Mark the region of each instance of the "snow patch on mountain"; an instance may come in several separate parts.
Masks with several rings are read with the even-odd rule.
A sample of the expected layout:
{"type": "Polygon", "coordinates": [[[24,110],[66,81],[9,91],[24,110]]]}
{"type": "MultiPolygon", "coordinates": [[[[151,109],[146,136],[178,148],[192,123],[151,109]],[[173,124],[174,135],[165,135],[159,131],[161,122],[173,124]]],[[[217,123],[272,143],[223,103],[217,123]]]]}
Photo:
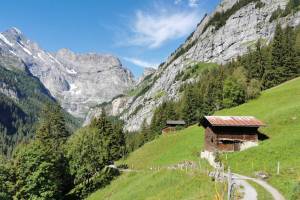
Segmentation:
{"type": "Polygon", "coordinates": [[[73,69],[67,69],[69,68],[66,69],[67,73],[72,74],[77,74],[77,72],[73,69]]]}
{"type": "Polygon", "coordinates": [[[13,46],[13,43],[12,43],[8,40],[7,39],[4,35],[0,33],[0,39],[4,42],[10,46],[13,46]]]}

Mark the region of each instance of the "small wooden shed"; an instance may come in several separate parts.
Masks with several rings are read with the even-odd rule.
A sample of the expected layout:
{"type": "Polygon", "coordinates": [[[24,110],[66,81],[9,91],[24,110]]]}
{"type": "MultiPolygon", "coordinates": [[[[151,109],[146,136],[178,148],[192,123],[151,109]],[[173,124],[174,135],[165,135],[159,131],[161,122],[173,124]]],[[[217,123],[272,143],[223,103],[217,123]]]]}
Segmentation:
{"type": "Polygon", "coordinates": [[[258,146],[258,128],[265,125],[264,123],[252,116],[205,116],[201,123],[205,130],[205,150],[212,152],[216,151],[227,152],[240,151],[248,148],[254,146],[258,146]]]}
{"type": "Polygon", "coordinates": [[[167,120],[166,123],[166,127],[162,130],[162,134],[166,134],[176,131],[176,130],[178,127],[182,127],[186,125],[185,121],[181,120],[167,120]]]}

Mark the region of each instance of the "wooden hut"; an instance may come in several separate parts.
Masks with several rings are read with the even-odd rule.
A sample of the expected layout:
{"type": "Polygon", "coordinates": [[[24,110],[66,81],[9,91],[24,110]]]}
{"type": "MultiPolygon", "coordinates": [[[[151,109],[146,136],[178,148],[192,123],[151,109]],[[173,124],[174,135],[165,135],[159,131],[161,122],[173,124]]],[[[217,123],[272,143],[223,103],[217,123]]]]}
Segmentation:
{"type": "Polygon", "coordinates": [[[176,131],[178,127],[182,127],[185,126],[186,122],[185,124],[185,121],[181,120],[167,120],[166,123],[166,127],[162,130],[162,134],[166,134],[176,131]]]}
{"type": "Polygon", "coordinates": [[[201,123],[205,130],[205,150],[212,152],[216,151],[227,152],[240,151],[248,148],[254,146],[258,146],[258,128],[265,125],[264,123],[252,116],[205,116],[201,123]]]}

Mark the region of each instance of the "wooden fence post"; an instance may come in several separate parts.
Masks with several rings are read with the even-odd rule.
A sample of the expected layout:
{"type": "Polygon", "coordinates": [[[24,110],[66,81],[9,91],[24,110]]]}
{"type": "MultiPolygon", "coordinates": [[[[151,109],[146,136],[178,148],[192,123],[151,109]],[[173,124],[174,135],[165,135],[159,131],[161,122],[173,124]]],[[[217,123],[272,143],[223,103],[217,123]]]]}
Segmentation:
{"type": "Polygon", "coordinates": [[[232,185],[231,180],[231,174],[230,167],[228,167],[228,180],[227,193],[228,193],[227,196],[227,200],[230,200],[231,194],[231,183],[232,185]]]}

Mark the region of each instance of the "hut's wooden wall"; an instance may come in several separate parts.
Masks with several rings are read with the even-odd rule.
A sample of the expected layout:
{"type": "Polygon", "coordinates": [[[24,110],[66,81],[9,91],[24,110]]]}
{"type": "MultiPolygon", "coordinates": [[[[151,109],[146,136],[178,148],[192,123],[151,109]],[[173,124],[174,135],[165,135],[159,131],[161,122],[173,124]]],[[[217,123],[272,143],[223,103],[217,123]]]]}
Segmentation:
{"type": "Polygon", "coordinates": [[[259,139],[257,134],[258,132],[257,128],[253,127],[212,127],[208,126],[205,130],[205,149],[208,151],[238,151],[240,150],[240,146],[242,142],[251,141],[255,142],[259,139]]]}
{"type": "Polygon", "coordinates": [[[162,130],[162,134],[168,134],[176,131],[176,127],[167,127],[162,130]]]}
{"type": "Polygon", "coordinates": [[[217,137],[215,133],[214,133],[210,127],[207,127],[205,130],[205,149],[209,151],[215,151],[216,149],[217,141],[217,137]]]}

